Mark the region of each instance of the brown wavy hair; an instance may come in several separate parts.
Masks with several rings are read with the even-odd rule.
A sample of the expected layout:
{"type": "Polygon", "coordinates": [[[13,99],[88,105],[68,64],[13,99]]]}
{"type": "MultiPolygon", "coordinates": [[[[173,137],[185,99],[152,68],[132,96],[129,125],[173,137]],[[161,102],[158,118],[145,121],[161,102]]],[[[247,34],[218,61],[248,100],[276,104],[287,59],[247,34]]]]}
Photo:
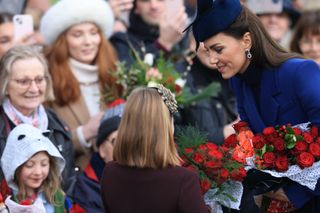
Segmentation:
{"type": "MultiPolygon", "coordinates": [[[[55,103],[60,106],[64,106],[68,104],[76,101],[81,95],[80,86],[76,78],[72,72],[68,64],[70,56],[68,51],[66,37],[66,31],[57,38],[57,39],[51,46],[46,48],[44,51],[47,58],[51,75],[53,80],[53,86],[55,97],[55,103]]],[[[121,91],[121,87],[116,84],[116,79],[109,73],[115,71],[116,67],[117,55],[115,50],[109,41],[105,37],[99,27],[98,31],[101,38],[101,42],[96,59],[94,60],[94,64],[98,65],[98,74],[100,89],[102,90],[107,87],[111,90],[114,95],[114,97],[118,97],[121,91]]]]}

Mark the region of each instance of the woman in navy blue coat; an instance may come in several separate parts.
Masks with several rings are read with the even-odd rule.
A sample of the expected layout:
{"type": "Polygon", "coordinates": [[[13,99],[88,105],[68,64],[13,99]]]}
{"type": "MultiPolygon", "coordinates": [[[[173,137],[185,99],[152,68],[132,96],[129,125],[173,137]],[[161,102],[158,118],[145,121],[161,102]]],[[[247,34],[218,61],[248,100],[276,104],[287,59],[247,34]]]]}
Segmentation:
{"type": "MultiPolygon", "coordinates": [[[[247,121],[254,132],[261,132],[265,127],[291,123],[292,125],[310,122],[320,127],[320,68],[314,61],[302,59],[299,55],[287,52],[271,39],[256,16],[244,6],[240,5],[239,0],[198,0],[198,14],[192,25],[195,38],[198,43],[203,42],[208,52],[210,63],[215,64],[224,79],[229,79],[234,93],[236,97],[238,110],[241,120],[247,121]]],[[[271,198],[285,201],[293,207],[287,211],[294,209],[308,209],[308,212],[318,212],[311,203],[320,193],[319,183],[314,191],[302,186],[295,182],[287,180],[280,188],[274,188],[271,198]]],[[[257,212],[253,200],[246,199],[255,193],[246,188],[241,207],[241,212],[257,212]]],[[[249,176],[251,183],[260,175],[257,171],[252,171],[249,176]]]]}

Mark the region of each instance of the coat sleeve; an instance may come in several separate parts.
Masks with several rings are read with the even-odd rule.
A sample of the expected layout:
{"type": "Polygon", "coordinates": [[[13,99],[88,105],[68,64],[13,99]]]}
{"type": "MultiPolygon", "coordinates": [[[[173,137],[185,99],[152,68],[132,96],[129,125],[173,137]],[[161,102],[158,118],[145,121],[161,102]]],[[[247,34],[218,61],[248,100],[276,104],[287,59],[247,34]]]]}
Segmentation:
{"type": "Polygon", "coordinates": [[[307,116],[310,122],[320,127],[320,97],[319,93],[320,89],[320,66],[312,61],[306,61],[299,66],[295,73],[294,80],[294,90],[303,109],[303,111],[307,113],[307,116]]]}
{"type": "Polygon", "coordinates": [[[190,213],[195,213],[193,212],[202,213],[206,213],[210,212],[208,207],[205,205],[203,197],[201,192],[198,175],[194,173],[188,173],[188,175],[185,175],[182,181],[182,183],[179,195],[179,211],[177,212],[190,213]]]}
{"type": "MultiPolygon", "coordinates": [[[[312,61],[306,61],[301,63],[294,74],[293,78],[295,94],[296,94],[304,112],[306,112],[308,118],[310,122],[320,127],[320,97],[319,93],[320,89],[320,70],[319,65],[312,61]]],[[[316,189],[312,191],[306,187],[305,187],[294,182],[291,182],[283,188],[290,201],[293,203],[296,208],[300,208],[304,205],[315,196],[319,196],[320,192],[319,179],[316,189]]]]}

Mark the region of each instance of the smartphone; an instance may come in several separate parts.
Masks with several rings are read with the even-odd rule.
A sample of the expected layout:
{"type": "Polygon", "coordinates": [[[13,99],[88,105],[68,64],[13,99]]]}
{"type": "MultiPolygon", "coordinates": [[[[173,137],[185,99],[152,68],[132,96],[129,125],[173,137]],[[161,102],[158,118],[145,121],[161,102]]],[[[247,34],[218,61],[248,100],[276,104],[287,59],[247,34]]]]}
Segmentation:
{"type": "Polygon", "coordinates": [[[176,16],[179,11],[184,5],[184,0],[165,0],[166,2],[166,14],[167,20],[172,20],[172,17],[176,16]]]}
{"type": "Polygon", "coordinates": [[[23,38],[28,35],[32,35],[30,34],[34,33],[33,18],[31,15],[23,14],[17,14],[19,15],[14,15],[13,19],[14,29],[14,38],[15,40],[19,40],[23,38]]]}

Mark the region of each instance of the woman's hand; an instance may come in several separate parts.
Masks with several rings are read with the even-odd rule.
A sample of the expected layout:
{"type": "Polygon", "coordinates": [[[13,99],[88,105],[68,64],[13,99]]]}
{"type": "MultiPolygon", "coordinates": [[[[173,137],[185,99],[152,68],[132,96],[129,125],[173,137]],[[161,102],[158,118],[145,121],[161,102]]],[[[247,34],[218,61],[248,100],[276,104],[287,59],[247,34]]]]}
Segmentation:
{"type": "Polygon", "coordinates": [[[90,120],[84,125],[83,126],[83,134],[86,141],[87,139],[87,141],[95,137],[96,137],[99,126],[103,115],[103,112],[99,112],[99,113],[90,118],[90,120]]]}
{"type": "Polygon", "coordinates": [[[275,199],[283,201],[290,202],[290,201],[286,195],[283,189],[281,188],[279,189],[278,190],[274,192],[275,191],[271,191],[265,194],[265,196],[266,196],[272,199],[275,199]]]}
{"type": "Polygon", "coordinates": [[[121,19],[123,12],[129,12],[133,7],[133,1],[135,0],[110,0],[108,1],[116,19],[121,19]]]}
{"type": "Polygon", "coordinates": [[[168,17],[164,15],[161,20],[159,26],[159,30],[160,36],[159,34],[158,42],[163,46],[169,51],[171,50],[174,45],[180,41],[183,37],[183,31],[186,26],[187,22],[187,15],[184,7],[179,10],[179,11],[175,17],[170,17],[170,21],[168,21],[168,17]]]}

